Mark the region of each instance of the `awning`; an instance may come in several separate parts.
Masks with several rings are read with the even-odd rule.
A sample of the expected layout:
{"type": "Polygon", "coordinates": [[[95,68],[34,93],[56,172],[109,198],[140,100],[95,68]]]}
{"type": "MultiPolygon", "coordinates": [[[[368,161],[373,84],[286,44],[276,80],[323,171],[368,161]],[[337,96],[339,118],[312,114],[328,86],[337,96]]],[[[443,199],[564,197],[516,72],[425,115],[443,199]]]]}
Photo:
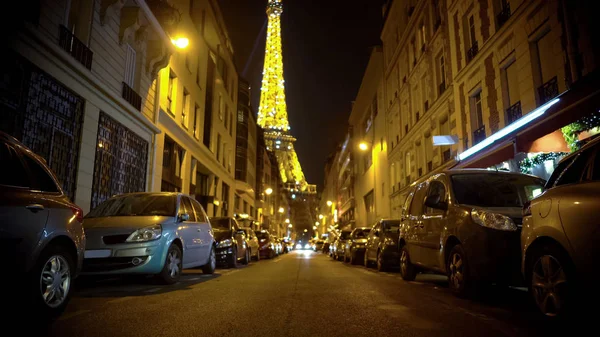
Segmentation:
{"type": "Polygon", "coordinates": [[[480,151],[457,163],[453,168],[486,168],[514,158],[517,153],[524,152],[569,152],[562,138],[561,128],[582,118],[590,113],[600,111],[600,72],[596,71],[580,81],[569,90],[557,97],[559,101],[548,109],[539,118],[499,139],[480,151]]]}

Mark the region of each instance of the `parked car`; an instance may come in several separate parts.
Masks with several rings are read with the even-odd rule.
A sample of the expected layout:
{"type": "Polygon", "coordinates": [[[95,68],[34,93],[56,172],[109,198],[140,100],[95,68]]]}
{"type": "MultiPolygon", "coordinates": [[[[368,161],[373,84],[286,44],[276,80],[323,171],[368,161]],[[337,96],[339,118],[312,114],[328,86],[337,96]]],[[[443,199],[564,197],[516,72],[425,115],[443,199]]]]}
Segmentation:
{"type": "Polygon", "coordinates": [[[334,259],[340,261],[338,260],[342,260],[345,254],[345,248],[347,240],[351,237],[352,230],[343,230],[340,235],[336,241],[335,252],[334,259]]]}
{"type": "Polygon", "coordinates": [[[57,179],[43,159],[14,138],[0,132],[0,210],[0,255],[5,263],[1,283],[8,282],[17,283],[6,287],[5,301],[14,291],[23,290],[23,294],[18,293],[19,301],[27,300],[41,319],[52,319],[59,315],[66,307],[70,297],[72,280],[78,275],[82,264],[85,247],[85,235],[82,225],[83,211],[66,196],[57,179]]]}
{"type": "Polygon", "coordinates": [[[524,204],[535,196],[543,187],[544,181],[539,178],[518,173],[484,170],[463,169],[446,171],[429,176],[414,184],[409,193],[402,211],[400,242],[400,269],[402,277],[406,280],[413,280],[419,270],[429,270],[448,275],[450,289],[459,296],[468,295],[475,282],[492,282],[510,284],[520,284],[522,279],[520,275],[520,235],[522,219],[521,210],[524,204]]]}
{"type": "Polygon", "coordinates": [[[250,251],[250,255],[252,260],[259,261],[260,259],[259,244],[258,239],[254,231],[250,228],[246,227],[247,228],[241,228],[244,230],[246,238],[246,242],[247,246],[250,251]]]}
{"type": "Polygon", "coordinates": [[[367,227],[358,227],[353,230],[350,237],[347,241],[346,246],[344,250],[344,254],[343,258],[344,262],[348,262],[351,264],[355,264],[359,261],[364,261],[365,247],[367,242],[367,238],[371,229],[367,227]]]}
{"type": "Polygon", "coordinates": [[[600,256],[600,223],[597,212],[600,200],[600,137],[562,160],[549,179],[542,194],[535,198],[524,209],[523,229],[521,234],[522,254],[522,269],[524,278],[536,305],[543,314],[549,317],[559,317],[572,312],[585,297],[585,303],[593,303],[593,296],[599,297],[595,292],[589,290],[596,286],[600,256]]]}
{"type": "Polygon", "coordinates": [[[239,262],[245,265],[249,264],[251,254],[246,242],[246,235],[244,230],[239,225],[235,219],[231,217],[211,217],[210,220],[213,230],[214,237],[216,242],[216,249],[217,263],[221,265],[225,265],[231,268],[237,268],[239,262]]]}
{"type": "Polygon", "coordinates": [[[273,241],[273,237],[269,233],[268,231],[264,230],[254,231],[259,241],[259,248],[260,258],[266,258],[271,259],[276,257],[276,245],[273,241]]]}
{"type": "Polygon", "coordinates": [[[86,215],[84,225],[87,238],[83,271],[87,274],[103,275],[110,274],[152,274],[165,284],[172,284],[178,281],[184,268],[202,267],[203,272],[209,274],[214,273],[216,262],[214,241],[210,223],[202,206],[194,199],[181,193],[159,192],[141,192],[115,196],[103,202],[86,215]]]}
{"type": "Polygon", "coordinates": [[[314,250],[318,252],[318,251],[322,251],[323,249],[324,244],[324,240],[317,240],[315,244],[315,246],[314,250]]]}
{"type": "Polygon", "coordinates": [[[372,262],[375,262],[378,270],[383,271],[393,267],[399,267],[399,247],[398,242],[399,238],[400,222],[399,220],[379,220],[373,227],[367,239],[364,257],[364,263],[365,267],[369,267],[372,262]]]}

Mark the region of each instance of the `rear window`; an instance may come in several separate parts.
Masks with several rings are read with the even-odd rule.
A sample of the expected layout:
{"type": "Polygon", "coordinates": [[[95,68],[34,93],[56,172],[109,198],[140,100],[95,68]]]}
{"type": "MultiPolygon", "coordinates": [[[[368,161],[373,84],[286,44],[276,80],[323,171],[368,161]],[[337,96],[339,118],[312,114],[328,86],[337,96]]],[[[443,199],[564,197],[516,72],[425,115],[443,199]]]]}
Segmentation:
{"type": "Polygon", "coordinates": [[[343,240],[345,240],[349,239],[352,233],[351,231],[343,231],[341,234],[340,238],[343,240]]]}
{"type": "Polygon", "coordinates": [[[367,238],[370,231],[370,229],[355,229],[353,232],[353,238],[356,239],[362,239],[367,238]]]}
{"type": "Polygon", "coordinates": [[[477,173],[475,174],[460,174],[452,175],[451,178],[456,201],[460,204],[465,204],[484,207],[522,207],[525,202],[529,201],[543,191],[544,180],[526,175],[512,174],[477,173]]]}
{"type": "Polygon", "coordinates": [[[230,229],[230,219],[228,218],[210,218],[211,227],[215,229],[231,230],[230,229]]]}
{"type": "Polygon", "coordinates": [[[400,221],[398,220],[396,221],[387,221],[382,223],[382,228],[384,232],[392,232],[394,233],[399,232],[400,221]]]}
{"type": "Polygon", "coordinates": [[[259,231],[255,231],[255,233],[259,240],[260,239],[268,239],[270,238],[269,233],[259,231]]]}

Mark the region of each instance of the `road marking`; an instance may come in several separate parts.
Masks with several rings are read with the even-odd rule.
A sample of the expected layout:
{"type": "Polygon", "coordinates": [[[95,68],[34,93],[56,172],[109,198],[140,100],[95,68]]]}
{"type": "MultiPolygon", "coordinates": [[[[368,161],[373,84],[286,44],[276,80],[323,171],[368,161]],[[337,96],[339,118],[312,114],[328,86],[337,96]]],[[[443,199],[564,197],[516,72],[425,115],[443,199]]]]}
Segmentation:
{"type": "Polygon", "coordinates": [[[59,320],[66,320],[85,313],[91,312],[91,310],[79,310],[74,312],[68,313],[60,317],[59,320]]]}
{"type": "Polygon", "coordinates": [[[124,297],[109,301],[106,303],[119,303],[127,301],[132,299],[132,297],[126,296],[128,297],[124,297]]]}
{"type": "MultiPolygon", "coordinates": [[[[196,277],[194,278],[186,279],[186,281],[195,281],[200,280],[200,277],[196,277]]],[[[210,276],[209,274],[208,276],[210,276]]]]}
{"type": "Polygon", "coordinates": [[[146,290],[145,293],[153,293],[158,291],[162,289],[160,288],[151,288],[153,289],[146,290]]]}

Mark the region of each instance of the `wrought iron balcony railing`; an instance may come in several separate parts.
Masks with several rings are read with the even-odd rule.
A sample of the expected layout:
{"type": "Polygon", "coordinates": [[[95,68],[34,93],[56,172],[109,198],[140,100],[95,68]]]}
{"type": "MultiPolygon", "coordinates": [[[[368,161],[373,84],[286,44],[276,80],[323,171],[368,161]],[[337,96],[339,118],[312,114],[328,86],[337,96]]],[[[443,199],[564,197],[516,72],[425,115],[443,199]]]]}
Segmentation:
{"type": "Polygon", "coordinates": [[[135,108],[139,111],[141,111],[142,98],[141,97],[135,90],[130,87],[127,83],[123,82],[122,85],[122,97],[128,102],[135,108]]]}
{"type": "Polygon", "coordinates": [[[518,101],[507,109],[506,111],[507,121],[507,125],[512,123],[522,117],[522,112],[521,103],[522,102],[518,101]]]}
{"type": "Polygon", "coordinates": [[[475,145],[484,140],[486,137],[485,129],[485,125],[483,125],[477,129],[473,132],[473,145],[475,145]]]}
{"type": "Polygon", "coordinates": [[[478,53],[478,42],[476,41],[474,41],[471,47],[467,51],[467,62],[470,62],[478,53]]]}
{"type": "Polygon", "coordinates": [[[93,52],[81,41],[66,27],[60,24],[59,29],[59,44],[61,48],[67,52],[79,62],[83,65],[88,69],[91,69],[92,62],[93,56],[93,52]]]}
{"type": "Polygon", "coordinates": [[[501,27],[507,22],[511,15],[510,3],[506,2],[503,6],[502,10],[501,10],[497,16],[498,27],[501,27]]]}
{"type": "Polygon", "coordinates": [[[538,88],[538,92],[539,96],[540,104],[544,104],[552,99],[558,95],[558,87],[557,78],[556,76],[551,79],[538,88]]]}

